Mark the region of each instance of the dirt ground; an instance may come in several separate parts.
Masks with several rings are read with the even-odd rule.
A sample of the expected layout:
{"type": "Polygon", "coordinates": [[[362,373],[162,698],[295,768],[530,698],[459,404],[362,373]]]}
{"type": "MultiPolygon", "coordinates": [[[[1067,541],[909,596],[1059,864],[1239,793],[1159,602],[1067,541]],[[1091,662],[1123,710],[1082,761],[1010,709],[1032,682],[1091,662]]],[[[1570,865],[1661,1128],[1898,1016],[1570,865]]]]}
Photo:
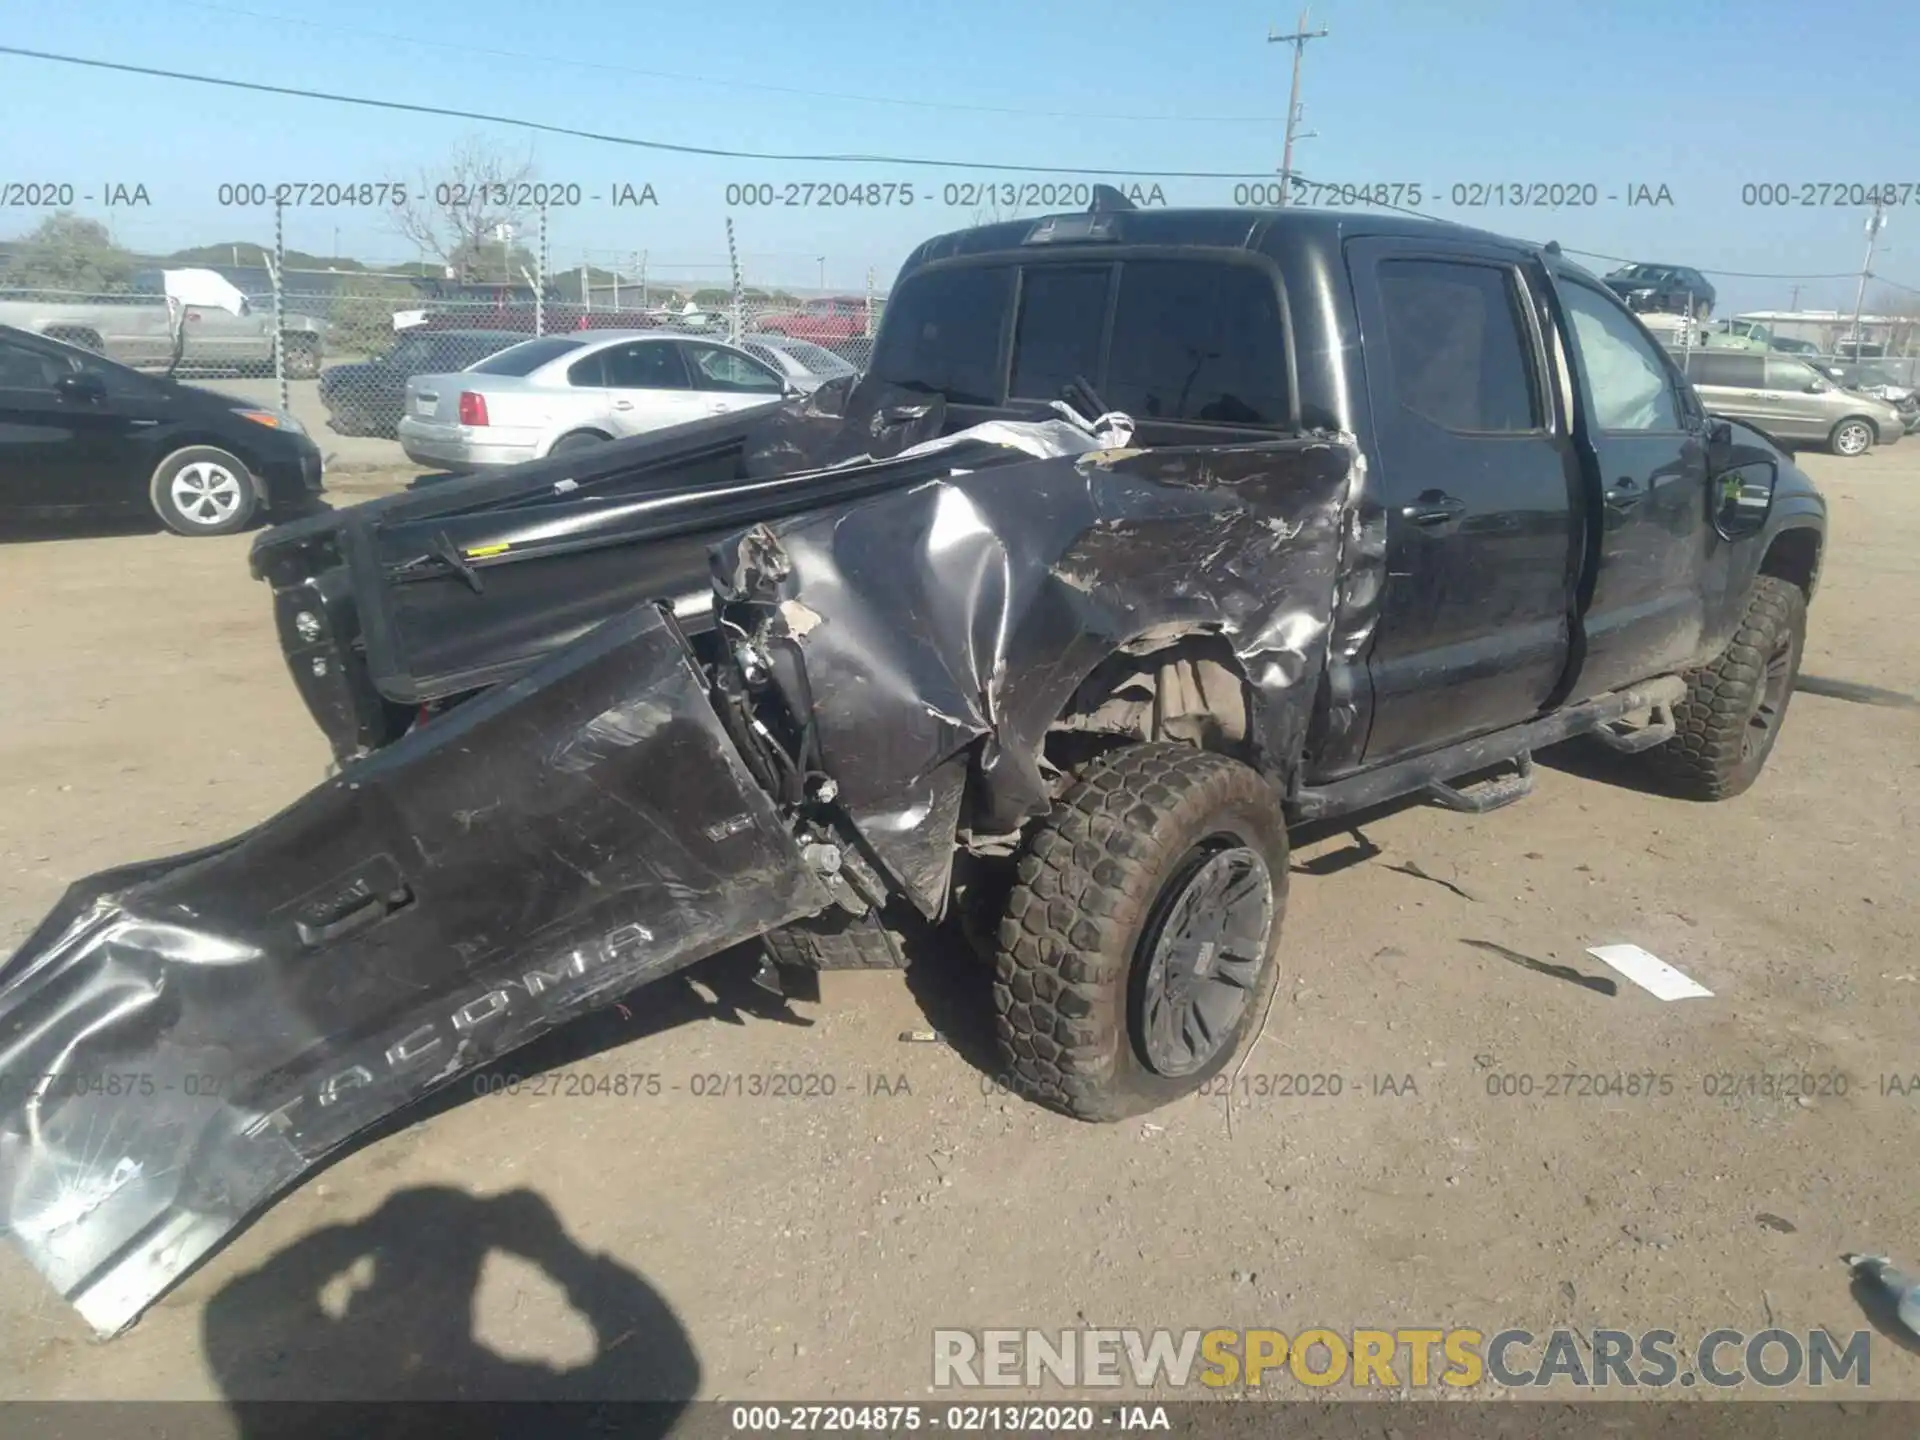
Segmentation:
{"type": "MultiPolygon", "coordinates": [[[[9,1248],[0,1247],[0,1395],[19,1398],[424,1395],[542,1394],[926,1398],[934,1327],[1475,1327],[1673,1329],[1687,1342],[1714,1328],[1854,1331],[1868,1324],[1838,1256],[1864,1250],[1920,1262],[1919,1097],[1882,1094],[1882,1077],[1920,1073],[1920,707],[1920,442],[1854,461],[1804,457],[1832,503],[1831,542],[1798,694],[1768,773],[1746,798],[1708,807],[1650,796],[1579,753],[1548,755],[1531,799],[1485,818],[1408,805],[1297,844],[1279,997],[1235,1099],[1193,1098],[1139,1122],[1089,1128],[995,1090],[984,976],[957,962],[896,974],[826,974],[820,1000],[783,1007],[752,990],[750,957],[731,953],[581,1023],[524,1066],[663,1077],[660,1095],[451,1094],[291,1192],[118,1339],[100,1344],[9,1248]],[[1642,944],[1711,988],[1714,997],[1667,1004],[1609,976],[1587,945],[1642,944]],[[1671,1075],[1671,1094],[1498,1097],[1503,1078],[1565,1072],[1671,1075]],[[1787,1072],[1845,1075],[1845,1096],[1714,1098],[1715,1079],[1787,1072]],[[818,1076],[813,1099],[694,1094],[767,1074],[818,1076]],[[1293,1075],[1342,1077],[1341,1095],[1281,1096],[1293,1075]],[[952,1043],[905,1041],[928,1027],[952,1043]]],[[[0,948],[16,944],[76,876],[227,837],[319,781],[329,756],[280,664],[264,589],[246,576],[246,542],[121,532],[0,544],[0,948]]],[[[1871,1396],[1920,1399],[1920,1348],[1874,1337],[1871,1396]]],[[[348,500],[385,482],[356,475],[348,500]]]]}

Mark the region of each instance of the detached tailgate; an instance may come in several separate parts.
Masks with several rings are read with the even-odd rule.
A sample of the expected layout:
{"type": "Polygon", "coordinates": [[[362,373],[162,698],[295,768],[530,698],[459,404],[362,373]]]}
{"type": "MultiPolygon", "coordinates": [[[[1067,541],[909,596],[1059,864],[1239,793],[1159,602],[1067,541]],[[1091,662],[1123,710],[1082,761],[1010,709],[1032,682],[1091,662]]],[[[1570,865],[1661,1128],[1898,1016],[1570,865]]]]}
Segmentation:
{"type": "Polygon", "coordinates": [[[246,835],[204,852],[102,874],[78,883],[0,972],[0,1228],[100,1332],[119,1330],[245,1216],[363,1128],[459,1075],[648,980],[831,903],[726,737],[682,640],[655,609],[619,616],[545,665],[357,764],[246,835]]]}

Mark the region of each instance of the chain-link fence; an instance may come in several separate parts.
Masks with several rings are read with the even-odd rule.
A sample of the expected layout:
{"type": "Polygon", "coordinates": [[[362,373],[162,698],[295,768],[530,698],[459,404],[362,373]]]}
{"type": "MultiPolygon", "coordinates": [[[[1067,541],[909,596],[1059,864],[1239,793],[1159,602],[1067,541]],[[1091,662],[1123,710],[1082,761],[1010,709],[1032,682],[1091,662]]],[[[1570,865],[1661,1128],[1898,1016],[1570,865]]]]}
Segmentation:
{"type": "Polygon", "coordinates": [[[748,285],[675,284],[569,272],[541,285],[466,285],[401,273],[284,271],[266,266],[210,266],[247,298],[240,314],[212,306],[170,307],[155,269],[125,291],[99,292],[0,285],[0,322],[59,339],[136,368],[206,384],[288,410],[314,435],[337,469],[407,465],[396,435],[408,380],[417,375],[458,371],[535,335],[575,334],[590,340],[615,331],[685,334],[734,344],[798,389],[819,379],[866,368],[885,299],[876,292],[805,296],[748,285]]]}

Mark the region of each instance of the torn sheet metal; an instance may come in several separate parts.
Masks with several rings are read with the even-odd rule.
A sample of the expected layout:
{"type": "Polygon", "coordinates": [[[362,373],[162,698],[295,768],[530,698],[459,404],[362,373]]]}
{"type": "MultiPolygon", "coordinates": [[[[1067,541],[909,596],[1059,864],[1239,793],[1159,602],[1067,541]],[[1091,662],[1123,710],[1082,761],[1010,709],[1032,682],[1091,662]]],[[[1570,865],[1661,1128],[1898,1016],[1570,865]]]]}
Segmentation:
{"type": "Polygon", "coordinates": [[[924,913],[943,906],[956,822],[986,834],[1010,832],[1050,802],[1040,762],[1045,734],[1084,678],[1117,649],[1143,637],[1222,636],[1251,686],[1248,758],[1280,780],[1298,759],[1324,659],[1358,457],[1350,440],[1330,438],[1143,452],[1102,451],[1011,464],[920,485],[846,510],[763,526],[715,550],[716,588],[723,597],[750,597],[733,622],[798,658],[803,679],[784,686],[788,711],[810,723],[818,766],[834,779],[853,823],[924,913]],[[781,602],[805,607],[804,627],[779,620],[781,602]],[[971,790],[961,756],[975,747],[971,790]]]}
{"type": "Polygon", "coordinates": [[[468,1070],[659,975],[829,904],[771,803],[730,745],[682,642],[656,610],[646,607],[613,619],[513,683],[499,687],[358,764],[243,837],[197,854],[110,872],[76,884],[0,975],[0,1221],[37,1269],[103,1334],[119,1330],[249,1213],[365,1127],[468,1070]]]}

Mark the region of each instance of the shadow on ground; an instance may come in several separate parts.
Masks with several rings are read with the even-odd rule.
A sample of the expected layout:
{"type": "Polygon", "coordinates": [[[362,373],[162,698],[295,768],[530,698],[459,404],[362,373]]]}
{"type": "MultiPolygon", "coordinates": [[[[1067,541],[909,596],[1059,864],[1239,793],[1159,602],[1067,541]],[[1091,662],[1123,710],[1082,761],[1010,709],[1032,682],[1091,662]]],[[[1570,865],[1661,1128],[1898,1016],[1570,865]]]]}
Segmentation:
{"type": "Polygon", "coordinates": [[[1882,1339],[1913,1355],[1920,1356],[1920,1340],[1907,1330],[1898,1317],[1897,1300],[1880,1284],[1866,1275],[1856,1272],[1850,1283],[1849,1292],[1865,1318],[1882,1339]]]}
{"type": "MultiPolygon", "coordinates": [[[[546,1199],[528,1189],[480,1199],[448,1187],[402,1190],[361,1221],[327,1227],[301,1237],[213,1295],[202,1314],[202,1339],[207,1361],[245,1437],[283,1434],[304,1415],[288,1401],[654,1401],[630,1418],[642,1421],[637,1433],[661,1434],[700,1385],[701,1368],[688,1335],[670,1306],[647,1281],[607,1255],[588,1253],[567,1235],[546,1199]],[[493,1250],[516,1256],[544,1271],[593,1332],[593,1355],[581,1364],[563,1367],[500,1355],[474,1337],[474,1305],[484,1261],[493,1250]]],[[[306,1415],[311,1424],[338,1425],[341,1415],[306,1415]]]]}

